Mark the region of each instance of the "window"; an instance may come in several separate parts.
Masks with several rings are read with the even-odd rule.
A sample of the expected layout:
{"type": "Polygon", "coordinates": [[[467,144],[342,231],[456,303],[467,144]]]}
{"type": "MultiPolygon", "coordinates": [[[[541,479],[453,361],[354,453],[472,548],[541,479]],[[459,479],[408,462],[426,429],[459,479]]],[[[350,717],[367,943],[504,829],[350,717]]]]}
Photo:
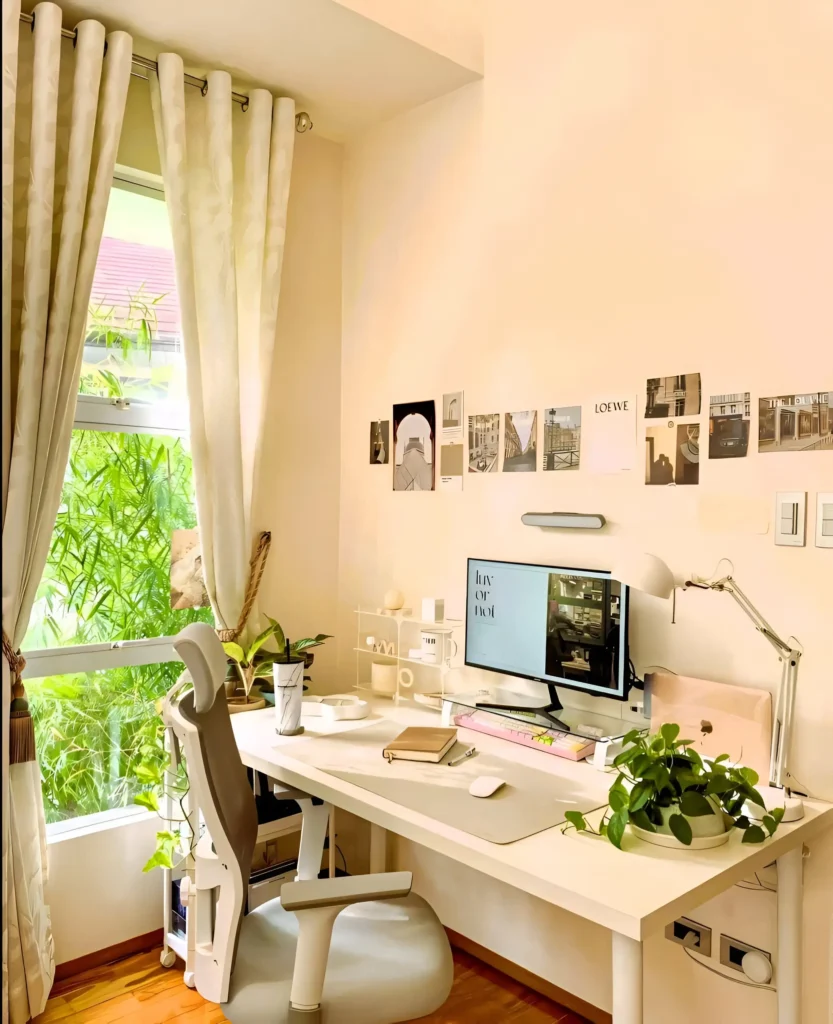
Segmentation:
{"type": "Polygon", "coordinates": [[[144,784],[141,761],[162,756],[158,736],[161,726],[156,704],[182,671],[171,646],[171,638],[189,621],[211,620],[210,609],[171,610],[170,593],[171,531],[196,526],[191,460],[188,447],[183,360],[171,242],[162,192],[156,190],[130,191],[117,179],[112,190],[95,275],[71,450],[52,542],[23,647],[27,659],[26,682],[36,731],[47,823],[129,807],[144,784]]]}

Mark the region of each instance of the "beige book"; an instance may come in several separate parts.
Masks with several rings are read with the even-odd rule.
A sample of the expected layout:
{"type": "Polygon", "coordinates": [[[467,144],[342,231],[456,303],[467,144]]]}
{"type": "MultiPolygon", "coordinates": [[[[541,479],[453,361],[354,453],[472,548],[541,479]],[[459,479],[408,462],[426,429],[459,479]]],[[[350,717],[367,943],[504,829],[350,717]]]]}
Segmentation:
{"type": "Polygon", "coordinates": [[[386,745],[382,754],[389,762],[395,759],[439,763],[456,741],[457,729],[451,728],[408,727],[398,737],[386,745]]]}

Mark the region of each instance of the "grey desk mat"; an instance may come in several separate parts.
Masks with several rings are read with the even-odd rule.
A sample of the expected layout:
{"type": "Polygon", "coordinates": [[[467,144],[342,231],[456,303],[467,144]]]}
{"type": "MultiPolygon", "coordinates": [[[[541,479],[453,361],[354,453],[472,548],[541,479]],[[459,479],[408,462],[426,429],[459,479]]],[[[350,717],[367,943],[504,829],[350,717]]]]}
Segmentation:
{"type": "Polygon", "coordinates": [[[320,735],[293,746],[292,756],[311,766],[448,825],[495,844],[508,844],[535,834],[564,822],[566,810],[578,810],[585,814],[605,803],[607,777],[589,771],[585,784],[560,776],[554,776],[487,753],[478,753],[457,766],[450,767],[447,763],[468,748],[468,744],[457,743],[440,764],[396,760],[388,764],[381,749],[401,732],[401,726],[383,722],[339,733],[320,735]],[[471,781],[484,774],[504,778],[506,784],[490,798],[475,798],[468,791],[471,781]]]}

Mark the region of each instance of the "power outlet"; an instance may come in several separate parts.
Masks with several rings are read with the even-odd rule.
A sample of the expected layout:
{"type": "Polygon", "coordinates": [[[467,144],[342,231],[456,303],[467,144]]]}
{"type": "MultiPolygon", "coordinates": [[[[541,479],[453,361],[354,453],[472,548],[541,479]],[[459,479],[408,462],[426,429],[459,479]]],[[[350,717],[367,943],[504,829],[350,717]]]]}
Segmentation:
{"type": "Polygon", "coordinates": [[[771,954],[766,951],[737,939],[721,934],[720,939],[720,964],[726,967],[744,973],[743,958],[748,953],[758,953],[771,963],[771,954]]]}
{"type": "Polygon", "coordinates": [[[710,928],[685,917],[680,917],[666,927],[665,936],[671,941],[682,945],[687,948],[694,950],[706,957],[711,957],[712,933],[710,928]]]}

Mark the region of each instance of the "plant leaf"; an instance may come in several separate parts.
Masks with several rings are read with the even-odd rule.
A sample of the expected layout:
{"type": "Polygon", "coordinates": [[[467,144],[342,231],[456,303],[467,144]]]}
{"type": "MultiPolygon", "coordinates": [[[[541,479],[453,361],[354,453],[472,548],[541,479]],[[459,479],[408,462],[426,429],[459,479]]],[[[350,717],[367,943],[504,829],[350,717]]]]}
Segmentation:
{"type": "Polygon", "coordinates": [[[652,832],[656,832],[656,827],[645,811],[640,809],[636,811],[630,810],[630,817],[631,823],[646,831],[652,832]]]}
{"type": "Polygon", "coordinates": [[[750,768],[746,767],[740,767],[738,770],[743,779],[752,787],[756,786],[759,780],[759,776],[757,772],[750,768]]]}
{"type": "Polygon", "coordinates": [[[749,785],[744,787],[742,791],[746,797],[746,799],[766,809],[765,801],[761,795],[753,786],[749,785]]]}
{"type": "Polygon", "coordinates": [[[247,661],[251,664],[254,656],[266,641],[274,635],[275,631],[275,626],[271,624],[256,637],[249,648],[247,655],[247,661]]]}
{"type": "Polygon", "coordinates": [[[768,814],[763,817],[762,822],[769,836],[773,835],[779,825],[772,816],[768,814]]]}
{"type": "Polygon", "coordinates": [[[566,811],[565,816],[566,820],[571,824],[579,831],[584,831],[587,827],[586,821],[583,814],[577,811],[566,811]]]}
{"type": "Polygon", "coordinates": [[[613,845],[620,849],[626,826],[630,817],[626,808],[622,808],[611,816],[610,820],[607,827],[607,837],[613,845]]]}
{"type": "Polygon", "coordinates": [[[242,647],[238,644],[234,642],[223,642],[222,646],[227,655],[236,661],[241,664],[245,664],[246,660],[246,656],[242,647]]]}
{"type": "Polygon", "coordinates": [[[736,818],[734,822],[734,826],[740,830],[745,830],[750,827],[750,823],[748,817],[744,815],[741,815],[736,818]]]}
{"type": "Polygon", "coordinates": [[[669,818],[668,823],[673,835],[677,838],[679,842],[686,846],[690,846],[692,841],[692,831],[691,826],[684,816],[680,813],[676,813],[669,818]]]}
{"type": "Polygon", "coordinates": [[[628,803],[629,811],[632,812],[641,810],[648,802],[655,792],[655,784],[649,780],[644,780],[637,783],[631,791],[628,803]]]}
{"type": "Polygon", "coordinates": [[[660,729],[660,734],[667,746],[671,746],[679,735],[680,731],[680,726],[673,723],[664,723],[660,729]]]}
{"type": "Polygon", "coordinates": [[[277,642],[279,652],[283,651],[286,645],[286,640],[284,632],[279,622],[269,616],[265,616],[273,628],[273,634],[277,642]]]}
{"type": "Polygon", "coordinates": [[[622,787],[613,786],[609,792],[608,797],[608,802],[611,809],[614,813],[623,808],[628,806],[629,798],[627,791],[622,787]]]}
{"type": "Polygon", "coordinates": [[[687,790],[682,795],[680,799],[680,808],[682,813],[688,817],[695,817],[715,814],[715,807],[701,794],[691,790],[687,790]]]}
{"type": "Polygon", "coordinates": [[[785,807],[777,807],[770,812],[770,816],[775,820],[776,824],[780,824],[783,819],[785,811],[785,807]]]}
{"type": "Polygon", "coordinates": [[[762,828],[756,825],[750,825],[750,827],[744,831],[742,843],[759,844],[765,840],[766,836],[762,828]]]}
{"type": "Polygon", "coordinates": [[[159,805],[157,796],[154,791],[144,791],[136,794],[133,800],[134,804],[144,807],[149,810],[155,812],[159,812],[159,805]]]}

